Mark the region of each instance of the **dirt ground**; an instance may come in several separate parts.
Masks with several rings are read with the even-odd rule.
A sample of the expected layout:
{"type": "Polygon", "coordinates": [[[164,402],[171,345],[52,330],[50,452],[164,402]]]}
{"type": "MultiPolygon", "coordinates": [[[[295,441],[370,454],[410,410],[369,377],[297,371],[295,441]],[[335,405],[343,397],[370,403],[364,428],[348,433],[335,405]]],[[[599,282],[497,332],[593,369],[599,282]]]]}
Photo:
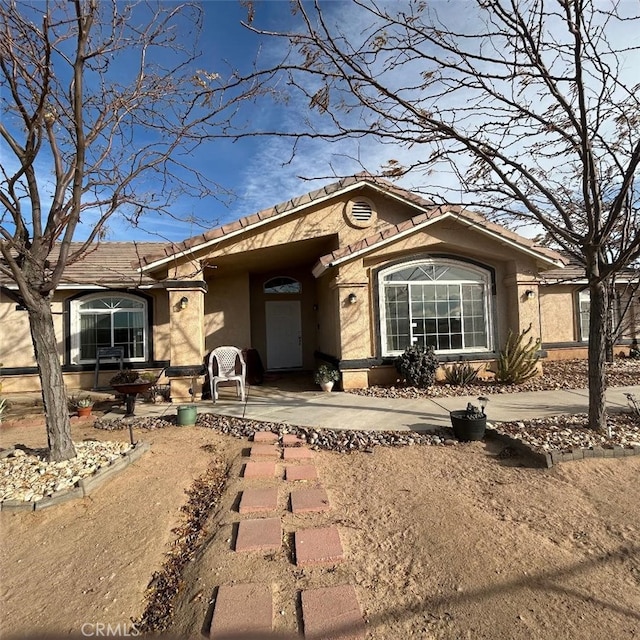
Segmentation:
{"type": "MultiPolygon", "coordinates": [[[[150,452],[87,498],[35,513],[0,513],[2,542],[0,588],[2,638],[46,633],[75,634],[95,630],[96,623],[124,626],[143,612],[145,588],[169,549],[188,487],[218,455],[232,465],[228,485],[207,526],[207,538],[195,561],[189,564],[169,633],[177,637],[200,637],[209,617],[215,587],[235,581],[270,582],[274,596],[274,628],[287,632],[299,631],[298,593],[305,588],[349,583],[355,586],[371,639],[431,638],[542,639],[612,639],[640,638],[640,458],[584,460],[545,470],[523,466],[524,459],[498,457],[499,451],[482,442],[446,447],[376,448],[373,453],[316,453],[316,466],[333,508],[328,514],[296,515],[285,512],[285,482],[281,482],[281,511],[286,545],[281,553],[240,555],[231,550],[237,522],[246,516],[236,512],[241,488],[265,482],[239,478],[246,441],[228,438],[197,426],[135,433],[153,446],[150,452]],[[347,559],[334,567],[296,568],[289,549],[294,529],[337,523],[347,559]]],[[[18,443],[44,445],[44,428],[34,423],[0,429],[0,446],[18,443]]],[[[126,432],[104,432],[76,422],[73,438],[127,439],[126,432]]]]}

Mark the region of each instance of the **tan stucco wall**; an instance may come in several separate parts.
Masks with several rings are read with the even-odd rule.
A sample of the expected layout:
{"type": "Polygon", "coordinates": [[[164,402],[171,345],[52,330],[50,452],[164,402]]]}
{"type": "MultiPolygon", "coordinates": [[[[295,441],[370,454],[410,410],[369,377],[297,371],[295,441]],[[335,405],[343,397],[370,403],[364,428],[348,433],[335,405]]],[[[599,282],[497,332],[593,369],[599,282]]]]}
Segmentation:
{"type": "Polygon", "coordinates": [[[208,291],[205,295],[205,316],[204,321],[205,351],[208,352],[217,346],[230,345],[242,348],[251,346],[251,329],[250,284],[248,272],[234,274],[225,278],[213,277],[207,281],[208,291]]]}
{"type": "Polygon", "coordinates": [[[339,321],[339,316],[337,310],[338,291],[336,290],[333,278],[330,273],[326,273],[317,280],[317,298],[318,302],[317,323],[317,348],[320,352],[340,358],[339,321]]]}
{"type": "Polygon", "coordinates": [[[0,292],[0,362],[5,367],[22,367],[33,366],[34,362],[33,351],[28,321],[28,315],[26,311],[15,311],[16,302],[10,299],[7,295],[0,292]]]}
{"type": "Polygon", "coordinates": [[[542,339],[544,343],[571,342],[579,339],[577,325],[577,313],[575,308],[576,300],[576,287],[566,285],[540,286],[540,314],[543,331],[542,339]]]}
{"type": "MultiPolygon", "coordinates": [[[[170,360],[170,316],[167,293],[163,291],[154,291],[152,295],[154,307],[153,330],[153,355],[155,360],[159,360],[166,361],[170,360]]],[[[146,292],[148,296],[150,292],[146,292]]]]}

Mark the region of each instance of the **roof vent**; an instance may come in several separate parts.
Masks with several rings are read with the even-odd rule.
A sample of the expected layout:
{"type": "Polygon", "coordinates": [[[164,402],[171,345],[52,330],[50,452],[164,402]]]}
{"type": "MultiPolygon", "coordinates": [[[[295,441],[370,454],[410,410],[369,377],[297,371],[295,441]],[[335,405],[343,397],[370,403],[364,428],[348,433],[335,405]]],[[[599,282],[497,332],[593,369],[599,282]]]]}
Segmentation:
{"type": "Polygon", "coordinates": [[[372,209],[371,205],[367,202],[363,201],[355,201],[352,206],[352,215],[354,219],[361,222],[365,222],[369,221],[372,215],[372,209]]]}
{"type": "Polygon", "coordinates": [[[376,212],[373,203],[368,199],[360,197],[359,198],[348,201],[345,208],[345,215],[348,221],[354,226],[362,228],[370,226],[376,220],[376,212]]]}

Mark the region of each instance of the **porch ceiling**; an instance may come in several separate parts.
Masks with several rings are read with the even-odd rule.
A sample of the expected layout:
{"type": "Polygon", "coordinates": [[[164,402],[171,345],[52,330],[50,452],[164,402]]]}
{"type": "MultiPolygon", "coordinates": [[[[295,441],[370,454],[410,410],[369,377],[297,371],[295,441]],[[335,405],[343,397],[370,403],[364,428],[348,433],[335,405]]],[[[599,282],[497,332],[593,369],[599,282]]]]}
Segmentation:
{"type": "Polygon", "coordinates": [[[317,262],[319,258],[335,249],[337,245],[337,236],[331,235],[252,250],[229,254],[206,259],[206,274],[222,276],[241,271],[248,271],[252,273],[269,272],[276,270],[295,267],[309,266],[309,270],[317,262]]]}

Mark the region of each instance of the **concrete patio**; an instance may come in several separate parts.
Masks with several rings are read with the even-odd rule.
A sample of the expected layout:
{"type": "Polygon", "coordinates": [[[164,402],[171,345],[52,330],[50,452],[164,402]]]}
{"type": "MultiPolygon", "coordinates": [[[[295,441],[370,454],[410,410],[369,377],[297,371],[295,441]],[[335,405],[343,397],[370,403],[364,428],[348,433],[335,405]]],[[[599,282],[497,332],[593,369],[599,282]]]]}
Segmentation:
{"type": "MultiPolygon", "coordinates": [[[[199,413],[211,413],[271,422],[282,422],[300,426],[339,429],[422,431],[450,425],[449,414],[451,410],[465,408],[468,401],[477,404],[476,396],[404,399],[362,396],[350,393],[313,391],[265,386],[253,386],[247,388],[247,396],[244,403],[235,396],[235,387],[220,387],[220,398],[215,404],[209,400],[196,402],[199,413]]],[[[588,393],[586,389],[495,394],[488,395],[489,401],[486,411],[489,421],[497,422],[529,419],[561,414],[586,413],[588,408],[588,393]]],[[[640,398],[640,385],[625,387],[613,387],[607,390],[607,404],[611,412],[629,407],[624,393],[634,393],[640,398]]],[[[177,405],[170,403],[153,404],[137,401],[135,412],[137,416],[176,415],[177,405]]],[[[104,417],[114,419],[124,415],[124,405],[107,412],[104,417]]]]}

